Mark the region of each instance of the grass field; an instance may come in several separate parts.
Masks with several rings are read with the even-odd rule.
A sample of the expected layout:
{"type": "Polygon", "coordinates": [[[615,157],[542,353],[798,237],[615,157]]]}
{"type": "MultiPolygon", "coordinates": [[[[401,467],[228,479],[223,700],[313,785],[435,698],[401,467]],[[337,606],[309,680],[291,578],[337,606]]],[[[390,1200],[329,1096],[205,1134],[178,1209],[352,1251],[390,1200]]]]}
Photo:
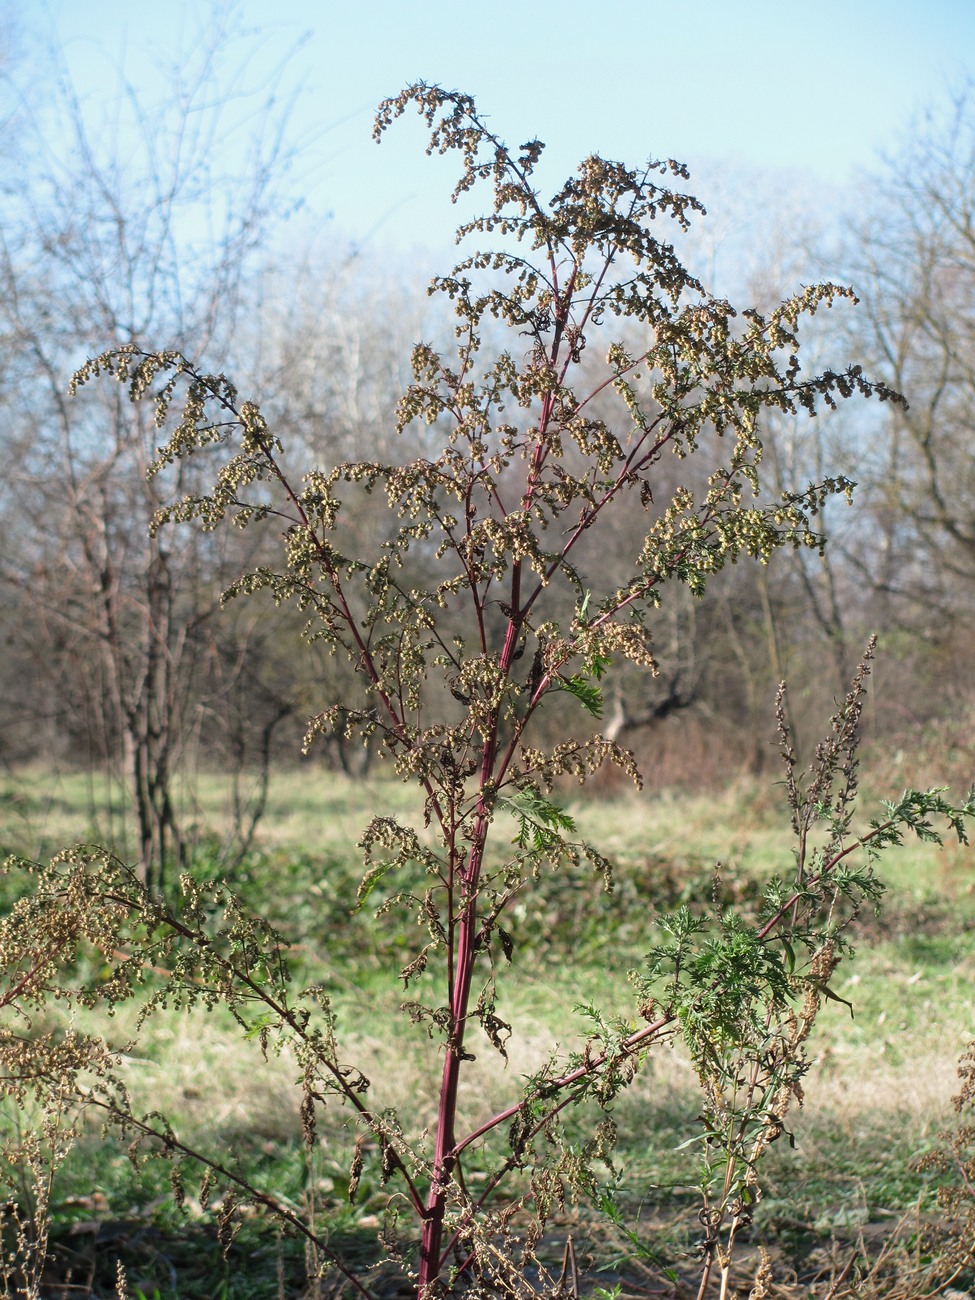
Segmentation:
{"type": "MultiPolygon", "coordinates": [[[[971,851],[910,844],[884,861],[888,892],[883,914],[858,921],[856,957],[834,976],[834,991],[852,1003],[828,1002],[815,1030],[804,1106],[789,1119],[794,1141],[772,1146],[743,1262],[744,1277],[754,1272],[757,1245],[772,1249],[778,1295],[826,1296],[831,1276],[862,1289],[831,1293],[908,1296],[925,1263],[917,1227],[935,1223],[937,1177],[915,1166],[951,1119],[958,1058],[975,1033],[975,873],[971,851]]],[[[465,1124],[486,1117],[516,1097],[518,1081],[555,1051],[581,1045],[586,1027],[572,1007],[589,1001],[625,1016],[635,1015],[627,974],[648,948],[658,912],[709,893],[717,863],[725,892],[747,909],[763,877],[790,864],[791,842],[785,805],[773,788],[739,784],[718,795],[623,795],[576,802],[570,807],[582,832],[614,860],[617,887],[608,896],[595,876],[549,877],[513,916],[516,956],[504,979],[500,1012],[514,1027],[507,1068],[484,1042],[462,1096],[465,1124]]],[[[411,816],[411,791],[384,780],[349,782],[307,767],[275,778],[256,846],[240,868],[234,887],[283,932],[301,978],[321,981],[335,1005],[343,1053],[373,1079],[374,1104],[395,1107],[420,1129],[434,1120],[437,1053],[398,1010],[404,994],[394,975],[414,938],[394,916],[380,920],[352,910],[359,876],[354,841],[376,810],[411,816]]],[[[353,1207],[348,1200],[348,1122],[338,1110],[325,1115],[311,1169],[301,1148],[295,1061],[262,1055],[227,1013],[160,1016],[129,1051],[128,1082],[142,1107],[165,1111],[182,1137],[232,1155],[277,1196],[328,1223],[332,1240],[367,1257],[388,1195],[366,1176],[353,1207]]],[[[125,1258],[132,1294],[163,1297],[301,1295],[306,1262],[300,1247],[259,1217],[246,1221],[226,1258],[215,1239],[211,1216],[191,1196],[182,1212],[173,1202],[164,1168],[131,1165],[123,1143],[93,1131],[77,1144],[53,1188],[53,1238],[67,1295],[111,1295],[116,1257],[125,1258]]],[[[583,1205],[568,1208],[550,1244],[556,1258],[568,1233],[596,1271],[586,1286],[622,1283],[625,1294],[682,1295],[698,1236],[695,1149],[682,1149],[700,1105],[693,1069],[678,1046],[655,1052],[617,1108],[619,1174],[605,1177],[639,1234],[628,1240],[583,1205]]],[[[92,787],[85,778],[26,772],[0,780],[0,841],[5,850],[32,855],[119,830],[120,814],[91,816],[92,787]]],[[[215,777],[199,788],[198,823],[212,831],[193,869],[204,875],[218,860],[226,792],[215,777]]],[[[79,1023],[119,1044],[135,1042],[137,1008],[125,1006],[110,1023],[79,1023]]],[[[962,1273],[952,1284],[962,1292],[973,1276],[962,1273]]]]}

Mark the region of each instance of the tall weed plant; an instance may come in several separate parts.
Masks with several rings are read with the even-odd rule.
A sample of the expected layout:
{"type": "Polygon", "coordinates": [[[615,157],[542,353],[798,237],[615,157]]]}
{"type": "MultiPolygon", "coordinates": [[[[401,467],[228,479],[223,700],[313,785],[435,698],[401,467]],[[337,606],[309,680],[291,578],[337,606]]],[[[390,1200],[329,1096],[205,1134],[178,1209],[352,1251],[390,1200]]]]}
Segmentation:
{"type": "MultiPolygon", "coordinates": [[[[809,766],[797,760],[779,696],[779,735],[796,847],[792,863],[768,881],[757,921],[720,902],[646,918],[646,959],[613,1012],[582,1006],[576,1043],[512,1086],[510,1103],[476,1124],[465,1116],[460,1085],[477,1052],[506,1057],[505,974],[519,959],[519,920],[545,873],[597,872],[612,891],[613,863],[578,832],[553,792],[612,763],[640,784],[632,754],[598,733],[605,679],[623,660],[654,674],[654,617],[676,587],[699,594],[724,566],[745,559],[764,564],[782,547],[823,548],[822,512],[854,487],[840,476],[773,498],[763,488],[762,418],[769,412],[815,412],[852,396],[900,399],[856,367],[807,375],[799,358],[801,322],[851,292],[828,283],[805,288],[767,315],[714,298],[682,264],[671,241],[701,211],[677,162],[651,162],[637,169],[590,156],[546,204],[534,187],[541,142],[509,149],[466,96],[419,83],[379,107],[377,139],[411,108],[430,128],[429,152],[456,155],[461,169],[453,197],[486,189],[489,211],[458,234],[485,244],[430,286],[454,305],[456,340],[449,354],[418,344],[397,419],[419,453],[391,463],[366,458],[333,466],[295,465],[285,438],[225,375],[211,375],[178,352],[115,346],[79,370],[74,388],[104,373],[152,403],[165,438],[152,474],[193,459],[210,487],[163,508],[154,525],[266,527],[282,537],[279,561],[241,575],[225,599],[263,591],[306,614],[305,635],[353,664],[364,694],[311,720],[307,744],[341,726],[348,740],[372,744],[423,797],[423,829],[378,810],[358,841],[363,867],[357,907],[416,919],[416,947],[389,975],[404,986],[403,1012],[438,1065],[434,1123],[373,1105],[370,1081],[345,1054],[329,998],[320,986],[295,987],[279,936],[245,910],[229,881],[181,879],[178,897],[154,897],[127,865],[98,848],[74,847],[47,864],[11,863],[34,883],[1,926],[7,1020],[0,1042],[5,1091],[38,1123],[5,1151],[47,1199],[51,1175],[83,1124],[97,1116],[128,1139],[133,1161],[168,1160],[177,1203],[191,1193],[228,1242],[249,1205],[305,1239],[312,1282],[373,1295],[370,1271],[337,1249],[320,1214],[277,1197],[228,1159],[188,1144],[164,1116],[133,1109],[118,1050],[71,1027],[70,1008],[142,999],[142,1023],[162,1008],[227,1007],[257,1052],[287,1052],[296,1064],[305,1149],[312,1163],[323,1107],[343,1106],[351,1118],[347,1197],[355,1203],[361,1183],[387,1188],[380,1249],[418,1295],[560,1294],[570,1284],[537,1259],[547,1225],[571,1198],[590,1197],[616,1220],[614,1102],[661,1045],[681,1038],[701,1081],[700,1117],[686,1154],[701,1196],[700,1290],[727,1285],[733,1249],[761,1193],[762,1154],[788,1131],[789,1109],[802,1102],[808,1037],[848,949],[845,930],[860,908],[880,899],[875,859],[909,833],[929,840],[945,830],[963,839],[972,801],[954,807],[940,791],[908,792],[869,823],[857,820],[857,751],[871,645],[809,766]],[[386,535],[364,536],[355,511],[366,495],[386,500],[386,535]]],[[[22,1289],[39,1296],[44,1233],[31,1238],[22,1216],[14,1224],[22,1289]]]]}

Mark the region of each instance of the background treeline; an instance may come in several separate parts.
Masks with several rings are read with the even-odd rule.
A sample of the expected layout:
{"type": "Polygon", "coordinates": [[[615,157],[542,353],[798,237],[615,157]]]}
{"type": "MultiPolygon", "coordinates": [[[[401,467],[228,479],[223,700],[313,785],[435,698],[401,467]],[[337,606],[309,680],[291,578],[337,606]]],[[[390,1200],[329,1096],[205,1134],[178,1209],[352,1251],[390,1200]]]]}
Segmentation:
{"type": "MultiPolygon", "coordinates": [[[[35,87],[28,112],[19,67],[8,66],[2,140],[8,163],[0,201],[0,440],[5,468],[0,483],[0,761],[8,767],[78,765],[117,777],[130,793],[129,827],[144,861],[179,855],[195,821],[191,776],[203,767],[231,774],[242,844],[262,811],[268,760],[297,761],[308,717],[335,703],[356,703],[361,685],[345,666],[299,641],[292,614],[250,601],[221,608],[220,593],[230,579],[263,559],[251,534],[234,540],[171,527],[152,538],[148,525],[163,500],[195,490],[187,467],[146,478],[158,441],[149,410],[108,384],[68,397],[70,374],[87,356],[118,342],[171,347],[234,379],[261,407],[297,465],[333,464],[351,457],[421,455],[437,428],[394,436],[395,412],[414,341],[442,339],[453,325],[427,305],[424,273],[370,244],[360,250],[295,212],[302,172],[286,149],[287,112],[259,99],[236,117],[219,93],[233,46],[222,34],[154,105],[120,88],[108,120],[97,120],[63,86],[35,87]]],[[[832,473],[856,480],[857,511],[829,507],[825,556],[811,550],[725,571],[699,600],[685,591],[654,626],[659,675],[623,673],[607,683],[603,730],[637,749],[650,782],[709,785],[768,764],[774,685],[787,676],[796,729],[844,690],[868,633],[880,633],[881,655],[869,729],[893,754],[932,727],[949,742],[975,700],[975,90],[966,89],[935,108],[896,158],[882,163],[835,220],[796,219],[802,198],[769,191],[738,212],[719,203],[680,250],[711,287],[769,307],[797,284],[825,276],[854,285],[862,304],[818,316],[809,369],[858,363],[908,396],[909,408],[869,402],[826,419],[782,418],[763,430],[776,490],[788,493],[832,473]]],[[[334,735],[317,740],[311,759],[357,775],[376,758],[334,735]]],[[[388,526],[383,500],[363,495],[353,524],[376,535],[388,526]]],[[[695,470],[674,457],[658,467],[668,484],[695,470]]],[[[586,564],[613,566],[613,552],[587,556],[586,564]]]]}

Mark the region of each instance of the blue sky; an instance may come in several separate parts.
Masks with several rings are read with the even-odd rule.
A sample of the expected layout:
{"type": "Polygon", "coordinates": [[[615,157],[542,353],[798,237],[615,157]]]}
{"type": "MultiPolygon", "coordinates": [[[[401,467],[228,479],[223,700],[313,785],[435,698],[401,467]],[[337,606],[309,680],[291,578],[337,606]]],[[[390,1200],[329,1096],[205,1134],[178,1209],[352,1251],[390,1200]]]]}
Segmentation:
{"type": "MultiPolygon", "coordinates": [[[[380,149],[370,142],[370,125],[377,100],[420,78],[468,91],[509,143],[535,136],[547,141],[552,188],[590,151],[636,164],[649,155],[680,158],[699,176],[720,165],[725,177],[781,170],[820,192],[827,206],[876,163],[880,150],[895,154],[915,114],[975,71],[975,0],[635,0],[483,1],[441,0],[241,0],[232,23],[252,44],[253,56],[244,80],[257,85],[302,40],[279,83],[281,94],[296,93],[290,139],[311,211],[331,215],[336,232],[366,245],[384,241],[437,248],[447,243],[456,216],[445,202],[453,170],[423,157],[419,124],[399,128],[380,149]]],[[[138,8],[112,0],[46,0],[19,17],[33,36],[56,41],[81,98],[95,105],[122,67],[132,81],[152,83],[160,59],[196,47],[204,35],[199,16],[207,6],[182,0],[138,8]]]]}

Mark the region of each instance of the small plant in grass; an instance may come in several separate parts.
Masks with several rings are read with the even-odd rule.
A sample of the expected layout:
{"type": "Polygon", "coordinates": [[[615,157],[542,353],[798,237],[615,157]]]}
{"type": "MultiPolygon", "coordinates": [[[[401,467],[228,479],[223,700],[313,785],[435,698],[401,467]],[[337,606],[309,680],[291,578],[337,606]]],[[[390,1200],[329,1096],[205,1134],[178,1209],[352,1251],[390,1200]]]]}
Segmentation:
{"type": "Polygon", "coordinates": [[[701,205],[670,185],[686,173],[672,161],[636,169],[590,157],[546,205],[533,188],[541,143],[508,150],[465,96],[418,84],[380,107],[377,136],[412,105],[427,121],[431,150],[459,153],[463,170],[454,196],[484,184],[494,196],[491,211],[459,232],[498,240],[495,252],[475,252],[431,287],[451,299],[457,319],[454,355],[418,345],[398,425],[420,431],[414,458],[294,468],[283,438],[224,375],[210,375],[177,352],[114,348],[81,368],[75,386],[105,372],[154,404],[158,426],[170,428],[153,473],[190,457],[209,469],[211,487],[164,508],[155,525],[272,525],[284,533],[281,561],[240,577],[227,599],[265,590],[307,614],[306,634],[353,663],[365,694],[312,720],[307,742],[337,727],[380,748],[399,775],[422,792],[424,829],[379,813],[363,831],[359,908],[412,914],[420,938],[394,976],[405,986],[403,1009],[441,1065],[433,1125],[373,1105],[369,1081],[344,1055],[330,1003],[320,987],[294,988],[275,932],[247,914],[228,883],[183,881],[179,900],[152,898],[127,866],[95,848],[73,848],[36,872],[36,884],[2,926],[9,1003],[26,1018],[0,1039],[7,1086],[18,1100],[49,1108],[57,1095],[107,1119],[130,1139],[133,1160],[156,1154],[171,1161],[174,1197],[214,1206],[220,1239],[230,1240],[245,1202],[272,1213],[307,1242],[312,1275],[332,1269],[364,1295],[370,1280],[335,1248],[322,1217],[261,1189],[228,1158],[187,1146],[163,1116],[135,1114],[123,1085],[120,1058],[105,1043],[76,1034],[32,1035],[27,1016],[48,999],[109,1006],[142,995],[145,1017],[164,1006],[226,1005],[258,1050],[290,1052],[298,1076],[306,1151],[313,1162],[322,1107],[341,1103],[356,1122],[349,1153],[348,1199],[367,1181],[388,1190],[380,1244],[420,1294],[521,1292],[546,1225],[571,1195],[599,1195],[614,1158],[613,1102],[657,1046],[679,1034],[688,1046],[704,1090],[701,1127],[688,1158],[702,1152],[702,1295],[716,1266],[727,1280],[731,1251],[759,1193],[758,1162],[802,1095],[803,1045],[845,951],[844,926],[879,891],[872,860],[907,831],[936,839],[935,817],[961,838],[973,806],[952,807],[939,792],[908,794],[870,826],[854,826],[859,725],[872,646],[807,775],[801,776],[780,708],[780,728],[797,848],[793,868],[768,884],[760,921],[751,924],[716,899],[712,915],[647,916],[647,955],[629,1012],[584,1007],[578,1046],[512,1088],[511,1105],[473,1122],[461,1106],[461,1081],[476,1052],[507,1053],[503,971],[519,957],[514,903],[528,907],[542,873],[596,871],[612,889],[612,865],[552,796],[565,777],[583,781],[607,761],[640,781],[631,753],[598,734],[603,678],[623,659],[654,673],[653,615],[676,584],[700,593],[723,566],[746,557],[764,564],[780,547],[823,547],[817,521],[828,502],[854,485],[837,477],[771,500],[761,492],[763,414],[831,406],[854,393],[897,400],[857,368],[806,376],[798,358],[799,321],[850,292],[829,284],[807,288],[766,316],[711,297],[679,261],[667,233],[684,229],[701,205]],[[364,494],[382,494],[392,521],[385,538],[363,537],[355,511],[364,494]],[[105,954],[109,973],[72,985],[62,973],[82,947],[105,954]],[[510,815],[514,839],[498,846],[500,813],[510,815]],[[583,1138],[568,1119],[596,1115],[583,1138]],[[558,731],[544,723],[561,701],[558,731]]]}
{"type": "Polygon", "coordinates": [[[953,1101],[958,1120],[955,1126],[941,1134],[939,1144],[917,1162],[918,1168],[934,1172],[942,1179],[936,1198],[944,1219],[936,1227],[922,1230],[920,1246],[933,1258],[929,1266],[932,1284],[944,1287],[963,1278],[969,1283],[975,1275],[975,1040],[968,1044],[959,1064],[960,1089],[953,1101]]]}

